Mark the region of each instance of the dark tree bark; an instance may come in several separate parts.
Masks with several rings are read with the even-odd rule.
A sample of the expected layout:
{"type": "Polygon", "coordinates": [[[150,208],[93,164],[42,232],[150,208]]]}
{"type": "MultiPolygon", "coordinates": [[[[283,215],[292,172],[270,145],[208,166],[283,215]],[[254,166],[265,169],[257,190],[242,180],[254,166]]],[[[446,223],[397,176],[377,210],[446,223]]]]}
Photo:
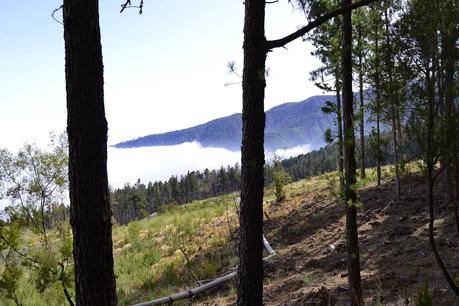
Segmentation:
{"type": "MultiPolygon", "coordinates": [[[[456,234],[458,239],[459,237],[459,162],[457,157],[456,156],[455,165],[455,187],[456,195],[454,209],[454,215],[456,226],[456,234]]],[[[456,111],[456,115],[459,115],[457,112],[456,111]]]]}
{"type": "MultiPolygon", "coordinates": [[[[444,149],[448,150],[446,159],[450,159],[445,168],[445,172],[446,176],[445,185],[447,199],[450,203],[454,203],[453,208],[456,227],[456,233],[458,238],[459,236],[459,175],[458,144],[457,135],[458,131],[457,120],[458,115],[454,101],[455,99],[455,85],[454,81],[455,65],[458,55],[458,50],[455,43],[459,35],[455,30],[455,26],[454,22],[450,22],[450,18],[447,18],[447,23],[445,27],[445,33],[442,34],[442,42],[443,48],[442,61],[444,64],[444,94],[446,121],[446,131],[444,139],[444,149]]],[[[447,17],[453,17],[451,15],[447,17]]]]}
{"type": "Polygon", "coordinates": [[[241,191],[240,222],[239,263],[238,305],[254,306],[262,304],[263,278],[262,249],[263,201],[264,175],[264,130],[265,124],[264,101],[265,78],[266,42],[264,30],[265,8],[265,0],[245,0],[244,42],[244,56],[243,85],[242,142],[241,191]]]}
{"type": "MultiPolygon", "coordinates": [[[[242,129],[241,201],[239,214],[240,220],[238,300],[238,305],[247,305],[253,306],[262,305],[263,273],[262,257],[263,197],[264,178],[263,174],[264,162],[264,136],[265,118],[264,107],[265,71],[266,53],[272,49],[281,47],[300,37],[321,24],[336,16],[376,1],[377,0],[363,0],[351,5],[351,1],[343,1],[350,5],[323,15],[297,31],[283,38],[277,40],[267,41],[264,32],[265,10],[265,0],[245,0],[244,43],[243,98],[242,129]]],[[[350,100],[352,113],[352,90],[350,86],[350,100]]],[[[355,157],[353,151],[354,169],[355,173],[355,157]]],[[[352,83],[352,70],[349,77],[352,83]]],[[[349,24],[349,31],[352,30],[349,24]]]]}
{"type": "MultiPolygon", "coordinates": [[[[363,89],[364,85],[363,76],[364,78],[363,61],[363,51],[361,46],[359,52],[358,58],[359,64],[359,103],[360,101],[359,108],[359,117],[360,139],[360,176],[363,180],[366,176],[365,169],[365,141],[364,118],[364,91],[363,89]]],[[[360,46],[362,45],[362,27],[360,24],[358,27],[358,45],[360,46]]]]}
{"type": "Polygon", "coordinates": [[[380,116],[381,112],[380,99],[380,77],[379,72],[380,74],[379,65],[379,34],[378,27],[376,27],[375,38],[375,93],[376,115],[376,139],[377,153],[376,159],[377,181],[378,187],[381,183],[381,156],[382,158],[380,135],[380,116]]]}
{"type": "Polygon", "coordinates": [[[446,120],[446,131],[444,139],[444,147],[447,151],[446,156],[445,174],[446,174],[445,184],[446,194],[448,202],[452,204],[455,200],[454,191],[454,186],[453,182],[455,171],[455,165],[457,162],[457,144],[456,129],[455,106],[454,102],[455,98],[454,93],[454,78],[456,58],[456,45],[455,47],[456,38],[454,34],[454,27],[448,26],[446,33],[443,33],[442,38],[443,51],[442,58],[442,62],[444,65],[444,105],[446,120]]]}
{"type": "Polygon", "coordinates": [[[436,123],[436,108],[434,94],[435,96],[435,89],[429,71],[427,71],[427,78],[426,87],[428,90],[428,107],[427,126],[426,157],[425,164],[426,162],[427,199],[429,214],[429,241],[434,257],[436,263],[440,269],[450,287],[457,297],[459,294],[459,287],[455,284],[454,280],[448,271],[439,253],[436,243],[434,233],[434,223],[435,219],[434,212],[434,187],[435,179],[438,175],[438,173],[434,173],[435,166],[439,160],[435,156],[439,149],[435,147],[434,131],[436,123]]]}
{"type": "MultiPolygon", "coordinates": [[[[346,229],[348,257],[348,279],[350,287],[350,305],[355,306],[359,306],[363,305],[363,299],[361,285],[359,251],[357,227],[357,196],[355,188],[356,178],[355,139],[354,130],[353,107],[352,78],[352,27],[351,14],[350,12],[343,15],[342,70],[343,98],[344,147],[344,164],[345,178],[344,201],[346,208],[346,229]]],[[[342,0],[342,6],[346,6],[351,4],[352,0],[342,0]]]]}
{"type": "Polygon", "coordinates": [[[75,265],[76,305],[117,305],[115,280],[113,268],[111,212],[110,208],[106,166],[107,156],[107,123],[105,118],[103,88],[103,69],[97,0],[64,0],[63,8],[66,72],[67,108],[68,113],[67,126],[69,145],[69,186],[71,210],[71,222],[73,233],[73,253],[75,265]]]}

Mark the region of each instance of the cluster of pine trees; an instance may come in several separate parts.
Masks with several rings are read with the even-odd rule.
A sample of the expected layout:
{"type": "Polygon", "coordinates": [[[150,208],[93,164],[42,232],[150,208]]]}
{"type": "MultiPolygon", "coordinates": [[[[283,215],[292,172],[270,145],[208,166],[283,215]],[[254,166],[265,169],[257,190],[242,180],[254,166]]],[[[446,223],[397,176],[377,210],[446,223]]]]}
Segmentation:
{"type": "MultiPolygon", "coordinates": [[[[150,214],[155,212],[163,205],[188,203],[195,200],[199,200],[226,194],[233,192],[240,191],[241,177],[240,165],[237,163],[233,166],[222,167],[218,170],[188,171],[185,175],[177,176],[171,176],[168,180],[143,183],[139,180],[134,184],[127,183],[121,188],[114,189],[111,193],[111,202],[113,215],[117,223],[124,224],[143,218],[150,214]]],[[[277,181],[281,186],[291,179],[295,181],[337,170],[337,144],[330,144],[318,150],[281,160],[277,157],[264,166],[264,183],[266,187],[276,184],[276,177],[285,176],[277,181]]],[[[371,153],[366,158],[368,166],[375,166],[375,159],[371,153]]]]}
{"type": "Polygon", "coordinates": [[[134,185],[127,184],[122,188],[114,190],[111,195],[113,215],[116,221],[121,224],[126,224],[131,221],[142,218],[158,210],[161,205],[170,204],[179,204],[188,203],[194,200],[199,200],[238,191],[240,187],[240,168],[238,164],[233,165],[235,166],[222,167],[218,170],[190,171],[180,177],[172,176],[165,182],[160,181],[150,182],[146,185],[142,183],[138,180],[134,185]]]}
{"type": "MultiPolygon", "coordinates": [[[[157,211],[161,206],[171,204],[182,204],[239,191],[241,184],[241,174],[240,167],[237,163],[233,166],[222,167],[218,170],[188,171],[185,175],[177,176],[173,175],[168,180],[143,183],[139,180],[133,185],[127,183],[121,188],[114,189],[110,194],[113,216],[118,224],[125,224],[143,218],[157,211]]],[[[336,145],[329,145],[322,149],[298,156],[282,160],[278,157],[274,158],[272,163],[265,164],[264,173],[265,186],[270,186],[277,183],[282,186],[292,178],[297,180],[336,170],[336,145]]]]}
{"type": "Polygon", "coordinates": [[[395,173],[395,192],[400,196],[403,192],[401,177],[405,163],[410,159],[418,161],[426,180],[427,198],[430,219],[429,228],[429,239],[436,263],[443,273],[452,291],[459,296],[459,291],[437,250],[434,233],[434,197],[433,188],[436,180],[442,177],[447,200],[455,207],[455,218],[459,235],[458,207],[458,134],[457,76],[459,3],[454,0],[431,1],[421,0],[352,1],[348,0],[298,0],[294,2],[305,11],[310,24],[278,40],[265,40],[265,1],[245,1],[246,15],[244,31],[243,117],[240,253],[238,305],[260,305],[262,301],[262,250],[259,242],[262,229],[263,179],[261,173],[263,167],[264,93],[266,82],[260,71],[264,71],[267,53],[300,37],[310,40],[316,48],[315,54],[324,65],[312,72],[311,77],[321,89],[337,94],[336,104],[329,103],[324,111],[336,114],[337,136],[327,131],[326,136],[330,142],[336,141],[343,205],[346,210],[346,235],[347,239],[349,295],[351,305],[363,305],[361,282],[357,224],[358,192],[356,188],[358,161],[360,167],[359,176],[364,179],[367,153],[371,153],[376,163],[378,184],[381,184],[381,165],[389,159],[384,149],[390,147],[395,173]],[[366,132],[365,113],[371,113],[372,129],[366,132]],[[365,133],[370,136],[365,143],[365,133]],[[355,87],[358,95],[352,94],[355,87]],[[356,130],[360,137],[355,136],[356,130]]]}

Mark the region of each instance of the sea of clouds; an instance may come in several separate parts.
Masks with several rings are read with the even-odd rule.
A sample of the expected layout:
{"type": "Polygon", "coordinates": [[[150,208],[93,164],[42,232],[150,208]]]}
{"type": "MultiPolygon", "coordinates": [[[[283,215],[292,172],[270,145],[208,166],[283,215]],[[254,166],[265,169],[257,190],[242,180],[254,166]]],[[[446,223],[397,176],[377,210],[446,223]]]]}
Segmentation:
{"type": "MultiPolygon", "coordinates": [[[[184,174],[188,171],[210,169],[208,170],[218,169],[222,166],[233,165],[238,162],[240,165],[241,153],[232,151],[221,148],[204,148],[197,142],[190,142],[173,146],[147,147],[128,149],[119,149],[111,147],[108,148],[108,164],[107,162],[109,183],[112,188],[120,188],[128,183],[132,185],[139,179],[146,184],[151,181],[163,180],[167,180],[173,175],[180,175],[184,174]]],[[[275,155],[281,158],[287,158],[310,152],[310,145],[305,145],[292,148],[282,149],[266,153],[266,162],[270,162],[275,155]]],[[[6,199],[0,200],[0,211],[10,202],[6,199]]],[[[68,204],[68,199],[63,201],[68,204]]]]}
{"type": "MultiPolygon", "coordinates": [[[[232,151],[221,148],[204,148],[197,142],[188,142],[179,145],[154,147],[146,147],[127,149],[119,149],[111,147],[108,150],[108,174],[110,187],[117,188],[123,187],[126,183],[133,184],[139,179],[144,183],[159,180],[163,181],[168,179],[173,175],[179,175],[186,174],[187,171],[210,169],[218,169],[222,166],[233,165],[238,162],[240,165],[241,153],[232,151]]],[[[286,158],[306,153],[310,151],[310,145],[305,145],[292,148],[275,150],[276,152],[266,153],[266,161],[272,160],[274,154],[282,158],[286,158]]]]}

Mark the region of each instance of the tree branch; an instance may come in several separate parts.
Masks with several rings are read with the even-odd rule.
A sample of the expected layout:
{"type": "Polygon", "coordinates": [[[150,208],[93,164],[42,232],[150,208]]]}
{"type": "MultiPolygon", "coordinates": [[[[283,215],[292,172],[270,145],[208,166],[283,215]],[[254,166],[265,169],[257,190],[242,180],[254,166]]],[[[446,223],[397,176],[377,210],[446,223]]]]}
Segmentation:
{"type": "Polygon", "coordinates": [[[121,14],[128,6],[128,5],[130,6],[131,5],[131,1],[129,0],[128,0],[123,4],[122,3],[120,12],[121,14]]]}
{"type": "Polygon", "coordinates": [[[64,24],[62,22],[55,18],[55,13],[62,9],[63,9],[63,5],[60,6],[52,11],[51,16],[55,21],[63,26],[64,24]]]}
{"type": "Polygon", "coordinates": [[[333,11],[325,14],[319,17],[305,26],[295,32],[280,39],[274,40],[270,40],[266,42],[266,46],[268,51],[276,48],[283,47],[287,44],[298,38],[303,36],[310,31],[331,19],[337,16],[348,12],[360,7],[365,6],[369,4],[378,1],[376,0],[362,0],[353,4],[333,11]]]}
{"type": "Polygon", "coordinates": [[[14,252],[18,255],[28,260],[33,263],[40,265],[41,263],[33,258],[29,256],[21,251],[16,247],[9,242],[3,235],[0,235],[0,240],[2,240],[5,244],[8,247],[14,252]]]}
{"type": "Polygon", "coordinates": [[[127,8],[138,8],[139,10],[139,11],[140,16],[143,12],[143,8],[144,2],[143,0],[140,0],[140,2],[138,6],[135,6],[131,5],[131,0],[126,0],[126,2],[125,3],[121,5],[121,8],[120,13],[121,13],[127,8]]]}

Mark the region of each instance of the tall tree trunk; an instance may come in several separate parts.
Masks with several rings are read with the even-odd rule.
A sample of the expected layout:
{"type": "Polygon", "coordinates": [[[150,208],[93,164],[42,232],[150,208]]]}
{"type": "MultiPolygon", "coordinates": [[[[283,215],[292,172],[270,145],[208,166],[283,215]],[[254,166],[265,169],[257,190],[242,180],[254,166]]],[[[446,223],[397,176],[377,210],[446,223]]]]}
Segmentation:
{"type": "MultiPolygon", "coordinates": [[[[338,166],[340,185],[340,190],[342,191],[344,190],[343,161],[343,136],[342,115],[341,94],[338,85],[336,85],[336,98],[337,114],[338,136],[338,166]]],[[[337,76],[337,80],[339,78],[338,74],[337,76]]]]}
{"type": "MultiPolygon", "coordinates": [[[[363,300],[361,284],[358,237],[357,226],[357,196],[355,188],[356,178],[355,141],[354,130],[353,107],[352,78],[352,27],[351,14],[350,12],[343,15],[342,70],[343,100],[344,145],[344,164],[345,178],[344,201],[346,208],[346,226],[348,259],[348,279],[350,287],[350,306],[359,306],[363,305],[363,300]]],[[[342,0],[342,6],[350,5],[353,0],[342,0]]]]}
{"type": "Polygon", "coordinates": [[[244,40],[243,100],[242,125],[242,159],[241,174],[242,184],[241,189],[240,224],[239,261],[238,305],[254,306],[262,304],[263,278],[263,269],[262,256],[263,198],[264,178],[263,174],[264,164],[264,130],[265,124],[264,101],[265,79],[266,41],[264,31],[265,7],[265,0],[245,0],[244,40]]]}
{"type": "Polygon", "coordinates": [[[454,93],[454,79],[456,56],[457,51],[455,46],[456,40],[453,33],[454,31],[454,27],[449,26],[447,32],[442,35],[442,43],[443,47],[442,61],[445,65],[444,70],[444,105],[447,127],[444,139],[444,148],[448,151],[447,154],[445,172],[446,176],[445,185],[447,201],[452,204],[455,200],[454,193],[453,180],[455,169],[455,164],[457,160],[457,140],[456,129],[455,106],[454,102],[455,98],[454,93]]]}
{"type": "Polygon", "coordinates": [[[390,114],[392,126],[393,150],[394,156],[395,178],[396,182],[396,192],[399,197],[401,194],[400,174],[399,167],[398,144],[397,137],[397,112],[396,105],[393,82],[393,71],[392,54],[390,38],[389,27],[389,19],[388,12],[389,8],[386,8],[384,13],[385,15],[385,23],[386,37],[387,51],[386,49],[388,75],[389,89],[388,88],[389,94],[390,110],[390,114]]]}
{"type": "Polygon", "coordinates": [[[454,83],[455,65],[457,58],[458,51],[455,43],[456,39],[455,35],[454,22],[450,25],[447,25],[447,31],[442,38],[444,47],[443,61],[445,64],[444,92],[445,96],[445,106],[447,125],[447,130],[444,141],[445,148],[448,148],[449,154],[448,154],[451,160],[446,167],[446,179],[445,183],[447,199],[450,203],[455,203],[453,208],[457,235],[459,237],[459,181],[459,161],[457,133],[458,133],[457,118],[458,114],[454,102],[455,98],[454,91],[455,93],[454,83]]]}
{"type": "Polygon", "coordinates": [[[440,255],[435,241],[434,232],[434,223],[435,219],[434,212],[434,171],[437,160],[434,158],[436,149],[437,151],[434,135],[436,120],[435,89],[430,72],[427,69],[426,76],[426,85],[428,97],[427,96],[428,107],[427,124],[426,161],[425,159],[427,176],[427,200],[429,212],[429,240],[433,253],[435,261],[443,274],[447,282],[454,293],[459,297],[459,289],[458,287],[449,273],[440,255]]]}
{"type": "MultiPolygon", "coordinates": [[[[402,125],[402,113],[403,111],[399,108],[397,106],[396,117],[397,131],[398,143],[398,147],[399,169],[399,176],[405,169],[406,153],[405,148],[406,150],[406,144],[403,132],[402,125]]],[[[396,105],[400,105],[401,104],[400,100],[401,96],[401,93],[399,88],[395,89],[396,105]]]]}
{"type": "MultiPolygon", "coordinates": [[[[366,176],[365,169],[365,141],[364,118],[364,112],[365,114],[364,105],[364,94],[363,85],[364,87],[363,76],[364,73],[363,68],[363,50],[359,50],[359,54],[358,58],[359,62],[359,97],[360,101],[359,110],[359,116],[360,138],[360,153],[361,151],[360,160],[360,176],[363,180],[366,176]]],[[[361,48],[362,42],[362,33],[361,24],[358,27],[358,44],[361,48]]]]}
{"type": "Polygon", "coordinates": [[[381,166],[382,152],[381,148],[380,129],[380,118],[381,114],[380,97],[380,79],[379,72],[380,74],[379,67],[379,43],[378,30],[376,30],[375,51],[375,89],[376,111],[376,140],[377,150],[376,148],[377,154],[376,158],[377,182],[378,187],[381,183],[381,166]]]}
{"type": "Polygon", "coordinates": [[[456,234],[458,239],[459,237],[459,162],[456,155],[455,166],[455,187],[456,195],[454,209],[454,214],[456,226],[456,234]]]}
{"type": "Polygon", "coordinates": [[[76,305],[117,305],[115,280],[113,268],[111,211],[110,207],[107,176],[107,123],[105,118],[103,88],[103,69],[97,0],[64,0],[63,11],[65,48],[67,104],[67,128],[69,144],[69,187],[71,210],[71,222],[73,233],[73,253],[75,266],[76,305]]]}
{"type": "Polygon", "coordinates": [[[400,171],[399,166],[398,145],[397,137],[396,116],[396,111],[395,107],[394,102],[390,102],[392,103],[391,108],[392,133],[393,148],[394,160],[395,175],[396,185],[396,191],[397,197],[401,195],[400,171]]]}

